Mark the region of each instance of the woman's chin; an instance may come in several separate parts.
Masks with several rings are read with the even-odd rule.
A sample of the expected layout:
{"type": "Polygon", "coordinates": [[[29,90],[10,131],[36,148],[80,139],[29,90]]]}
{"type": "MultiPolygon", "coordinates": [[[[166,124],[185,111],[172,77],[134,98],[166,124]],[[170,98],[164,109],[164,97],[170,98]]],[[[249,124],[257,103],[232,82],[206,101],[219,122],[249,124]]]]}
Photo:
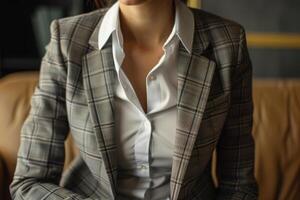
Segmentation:
{"type": "Polygon", "coordinates": [[[139,5],[146,2],[148,0],[119,0],[119,2],[125,5],[139,5]]]}

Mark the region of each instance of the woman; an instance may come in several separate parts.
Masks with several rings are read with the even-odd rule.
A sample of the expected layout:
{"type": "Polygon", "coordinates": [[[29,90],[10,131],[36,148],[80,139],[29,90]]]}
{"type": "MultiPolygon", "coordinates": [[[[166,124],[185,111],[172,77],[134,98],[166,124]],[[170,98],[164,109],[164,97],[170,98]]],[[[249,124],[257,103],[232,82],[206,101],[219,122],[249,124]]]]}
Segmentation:
{"type": "Polygon", "coordinates": [[[252,70],[247,49],[244,29],[241,25],[198,9],[190,9],[180,0],[119,0],[108,9],[99,9],[93,12],[73,17],[53,21],[51,25],[51,40],[42,62],[39,83],[32,98],[30,114],[23,126],[17,165],[11,191],[13,199],[203,199],[207,200],[214,199],[257,199],[257,185],[253,174],[254,162],[254,146],[251,134],[253,105],[251,88],[252,70]],[[69,128],[80,154],[61,179],[64,161],[64,144],[69,128]],[[218,187],[214,186],[210,172],[213,149],[217,149],[217,165],[218,187]]]}

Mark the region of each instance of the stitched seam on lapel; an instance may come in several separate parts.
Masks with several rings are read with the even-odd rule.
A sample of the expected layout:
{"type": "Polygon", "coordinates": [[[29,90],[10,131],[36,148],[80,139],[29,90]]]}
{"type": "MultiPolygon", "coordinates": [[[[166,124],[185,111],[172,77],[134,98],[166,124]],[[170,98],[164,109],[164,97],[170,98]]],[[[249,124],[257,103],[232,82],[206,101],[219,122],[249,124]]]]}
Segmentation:
{"type": "MultiPolygon", "coordinates": [[[[178,168],[181,172],[182,170],[183,160],[187,160],[186,159],[184,154],[186,151],[188,140],[186,140],[183,151],[179,158],[180,160],[178,168]]],[[[201,97],[203,93],[209,70],[209,67],[206,72],[205,77],[203,83],[204,81],[204,87],[202,87],[195,111],[196,114],[197,112],[197,108],[198,108],[200,103],[202,99],[201,97]]],[[[179,173],[177,173],[175,185],[173,193],[172,192],[172,197],[173,199],[175,194],[174,191],[183,183],[180,183],[177,181],[179,177],[179,173]]],[[[179,101],[180,103],[181,97],[182,97],[185,86],[186,86],[187,78],[185,78],[183,84],[183,86],[181,90],[179,101]]],[[[190,73],[191,65],[191,60],[192,62],[193,54],[190,58],[187,72],[185,77],[188,77],[189,71],[190,73]]],[[[194,124],[195,118],[197,115],[195,114],[193,118],[191,127],[190,128],[189,133],[190,133],[192,128],[194,124]]],[[[211,63],[210,59],[208,65],[212,64],[211,63]]],[[[184,172],[185,174],[185,169],[184,172]]],[[[183,173],[182,171],[181,173],[183,173]]],[[[173,181],[174,183],[174,180],[173,181]]]]}
{"type": "MultiPolygon", "coordinates": [[[[91,96],[93,103],[94,101],[93,105],[94,111],[95,109],[97,113],[98,112],[97,107],[94,103],[95,103],[94,96],[93,97],[93,92],[91,91],[92,89],[90,78],[89,76],[90,76],[89,68],[87,66],[86,68],[87,72],[86,74],[90,90],[89,92],[91,96]]],[[[99,135],[101,135],[101,139],[103,144],[103,148],[104,148],[108,163],[110,169],[112,168],[111,165],[112,167],[111,163],[110,158],[108,154],[108,149],[105,143],[105,142],[102,132],[101,127],[99,127],[100,129],[101,134],[99,135]]],[[[99,125],[100,120],[98,115],[96,113],[96,118],[99,125]]],[[[88,63],[87,60],[87,56],[85,56],[84,59],[86,64],[88,63]]],[[[112,179],[113,183],[114,188],[115,187],[115,183],[113,178],[112,177],[113,181],[112,179]]],[[[100,152],[101,152],[101,151],[100,147],[98,147],[100,152]]],[[[102,53],[101,55],[101,62],[102,60],[102,53]]],[[[105,83],[107,83],[106,80],[105,78],[105,83]]],[[[106,88],[107,90],[107,85],[106,88]]]]}
{"type": "MultiPolygon", "coordinates": [[[[178,178],[178,172],[175,180],[171,180],[173,181],[175,185],[174,184],[174,188],[171,195],[171,199],[173,199],[175,194],[176,188],[177,188],[179,183],[177,182],[178,178]]],[[[180,94],[178,98],[178,105],[176,106],[180,106],[181,99],[183,94],[183,89],[185,85],[186,81],[186,79],[184,79],[182,88],[181,89],[180,94]]],[[[186,74],[188,74],[190,68],[192,57],[192,55],[189,60],[188,66],[189,66],[187,71],[186,74]]],[[[181,167],[181,162],[180,165],[181,167]]],[[[177,112],[178,114],[178,111],[177,112]]],[[[175,152],[174,153],[175,155],[175,152]]]]}
{"type": "MultiPolygon", "coordinates": [[[[106,88],[105,86],[108,95],[109,95],[108,97],[112,112],[114,113],[114,109],[113,105],[112,100],[110,97],[109,91],[108,87],[110,87],[110,84],[107,84],[107,78],[105,73],[104,72],[104,77],[106,88]]],[[[102,134],[101,134],[103,141],[104,147],[105,145],[105,150],[109,165],[109,169],[111,169],[111,175],[113,174],[113,170],[111,162],[110,158],[111,159],[109,155],[108,154],[108,150],[107,152],[108,148],[106,146],[105,141],[102,134]]],[[[115,189],[116,186],[115,179],[112,176],[113,185],[115,189]]],[[[103,64],[103,59],[102,52],[101,53],[101,61],[103,64]]]]}

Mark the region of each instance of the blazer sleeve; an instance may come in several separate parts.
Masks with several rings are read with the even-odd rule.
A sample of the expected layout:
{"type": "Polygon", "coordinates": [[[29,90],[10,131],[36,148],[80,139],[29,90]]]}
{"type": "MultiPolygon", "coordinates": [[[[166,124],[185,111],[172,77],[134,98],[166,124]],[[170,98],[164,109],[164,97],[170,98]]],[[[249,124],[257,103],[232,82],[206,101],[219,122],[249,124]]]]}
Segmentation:
{"type": "Polygon", "coordinates": [[[254,141],[252,136],[253,114],[252,85],[252,65],[250,60],[246,42],[245,29],[241,27],[239,47],[238,49],[237,64],[234,68],[231,91],[231,101],[228,115],[223,128],[217,148],[217,175],[219,183],[217,198],[219,200],[252,200],[257,199],[258,193],[257,184],[254,175],[254,141]]]}
{"type": "Polygon", "coordinates": [[[67,136],[69,130],[66,107],[66,101],[65,97],[66,89],[67,71],[61,51],[60,45],[59,28],[59,23],[55,19],[51,24],[51,39],[48,45],[46,53],[42,60],[40,72],[39,81],[36,87],[33,95],[31,99],[31,107],[30,112],[23,125],[21,131],[20,142],[15,173],[10,188],[12,199],[28,199],[32,200],[49,199],[84,199],[84,197],[74,193],[69,190],[59,187],[59,183],[64,165],[64,142],[67,136]]]}

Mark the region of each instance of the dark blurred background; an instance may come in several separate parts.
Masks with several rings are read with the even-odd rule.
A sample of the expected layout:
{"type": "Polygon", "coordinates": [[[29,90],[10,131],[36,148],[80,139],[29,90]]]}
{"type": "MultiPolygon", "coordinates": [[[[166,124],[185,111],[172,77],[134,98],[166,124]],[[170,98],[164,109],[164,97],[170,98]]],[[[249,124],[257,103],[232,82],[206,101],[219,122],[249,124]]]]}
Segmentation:
{"type": "MultiPolygon", "coordinates": [[[[192,7],[201,7],[206,10],[241,23],[246,28],[248,39],[248,44],[254,69],[254,77],[261,78],[296,78],[300,77],[300,23],[299,0],[226,0],[190,0],[188,4],[192,7]]],[[[48,42],[50,37],[49,28],[50,22],[54,19],[90,11],[94,9],[92,2],[88,0],[9,0],[1,0],[1,27],[0,70],[0,77],[12,72],[28,70],[38,70],[41,58],[45,52],[45,46],[48,42]]]]}
{"type": "Polygon", "coordinates": [[[94,8],[92,2],[85,0],[0,0],[1,16],[1,21],[0,62],[0,77],[6,74],[18,71],[37,70],[39,69],[40,61],[45,52],[45,47],[49,41],[50,35],[49,28],[50,22],[54,19],[78,14],[92,10],[94,8]]]}
{"type": "Polygon", "coordinates": [[[244,25],[248,34],[248,40],[250,53],[253,63],[255,77],[288,78],[300,78],[300,1],[298,0],[240,0],[202,0],[202,8],[227,18],[232,19],[244,25]]]}

